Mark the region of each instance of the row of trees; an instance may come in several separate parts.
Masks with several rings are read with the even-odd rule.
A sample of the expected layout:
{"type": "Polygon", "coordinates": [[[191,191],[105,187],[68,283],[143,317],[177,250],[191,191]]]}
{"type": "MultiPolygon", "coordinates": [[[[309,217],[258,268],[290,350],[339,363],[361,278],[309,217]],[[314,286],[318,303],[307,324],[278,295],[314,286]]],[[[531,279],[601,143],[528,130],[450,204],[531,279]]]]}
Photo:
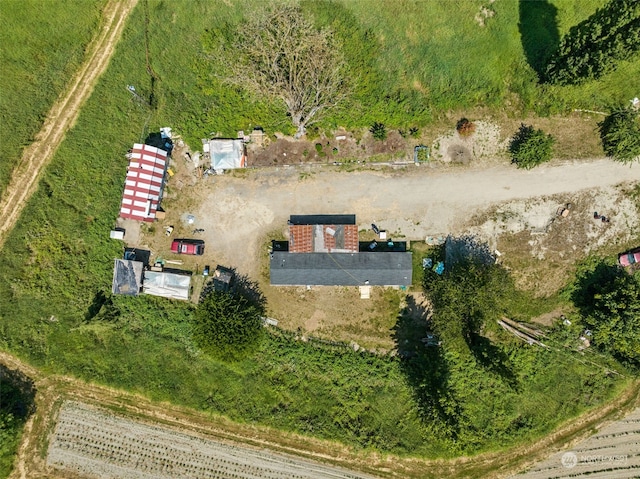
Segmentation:
{"type": "MultiPolygon", "coordinates": [[[[492,324],[505,313],[505,307],[516,294],[514,283],[504,268],[487,260],[486,247],[476,244],[475,248],[467,248],[468,254],[448,264],[441,277],[430,271],[425,271],[423,287],[433,306],[432,327],[442,340],[455,349],[475,351],[481,334],[487,325],[492,324]]],[[[583,326],[592,331],[592,344],[623,361],[640,367],[640,272],[630,274],[619,267],[603,261],[594,261],[587,266],[583,266],[575,281],[570,287],[570,296],[579,313],[583,326]]],[[[454,239],[451,247],[455,248],[462,239],[454,239]]],[[[469,243],[468,238],[461,241],[469,243]]]]}
{"type": "Polygon", "coordinates": [[[545,73],[545,80],[552,83],[565,84],[577,84],[599,77],[615,68],[615,64],[619,61],[627,59],[640,49],[640,3],[636,0],[610,0],[605,6],[599,9],[587,19],[571,28],[569,32],[563,37],[557,50],[548,63],[545,73]]]}

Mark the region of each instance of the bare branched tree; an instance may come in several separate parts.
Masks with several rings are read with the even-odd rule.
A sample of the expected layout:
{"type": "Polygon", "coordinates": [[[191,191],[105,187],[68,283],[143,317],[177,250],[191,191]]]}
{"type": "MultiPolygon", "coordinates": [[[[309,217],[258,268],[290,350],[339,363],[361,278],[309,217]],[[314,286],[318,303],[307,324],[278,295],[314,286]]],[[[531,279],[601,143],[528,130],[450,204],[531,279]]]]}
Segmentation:
{"type": "Polygon", "coordinates": [[[297,128],[296,139],[304,136],[308,126],[319,120],[326,111],[338,105],[347,95],[349,90],[344,73],[344,61],[339,45],[335,42],[331,29],[318,29],[305,17],[298,6],[289,4],[275,4],[254,16],[237,31],[235,40],[220,51],[226,59],[225,80],[261,95],[284,102],[293,124],[297,128]]]}

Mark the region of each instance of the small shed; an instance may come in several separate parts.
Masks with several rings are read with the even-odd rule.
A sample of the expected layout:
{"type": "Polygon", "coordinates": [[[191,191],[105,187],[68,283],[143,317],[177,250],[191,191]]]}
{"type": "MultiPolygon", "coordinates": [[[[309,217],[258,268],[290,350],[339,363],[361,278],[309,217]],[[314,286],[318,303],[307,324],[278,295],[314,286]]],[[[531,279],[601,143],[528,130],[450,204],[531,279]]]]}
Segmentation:
{"type": "Polygon", "coordinates": [[[232,139],[214,138],[209,140],[203,140],[203,147],[204,153],[209,155],[211,162],[211,168],[217,171],[222,171],[232,169],[245,168],[247,158],[245,145],[243,139],[232,139]]]}
{"type": "Polygon", "coordinates": [[[123,259],[115,259],[112,287],[112,294],[137,296],[140,292],[142,287],[142,280],[144,264],[142,262],[138,261],[123,259]]]}
{"type": "Polygon", "coordinates": [[[219,265],[218,265],[213,275],[213,279],[214,291],[227,292],[231,289],[232,280],[233,282],[234,273],[232,270],[219,265]]]}

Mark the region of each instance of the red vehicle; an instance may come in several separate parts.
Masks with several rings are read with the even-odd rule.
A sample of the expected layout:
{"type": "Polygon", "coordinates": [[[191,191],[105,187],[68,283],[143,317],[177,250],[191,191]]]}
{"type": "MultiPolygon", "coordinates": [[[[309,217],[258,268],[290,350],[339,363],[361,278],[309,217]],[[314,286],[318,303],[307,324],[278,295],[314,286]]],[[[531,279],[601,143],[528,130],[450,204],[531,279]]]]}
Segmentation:
{"type": "Polygon", "coordinates": [[[629,266],[635,264],[640,264],[640,248],[638,248],[627,252],[623,253],[619,255],[618,259],[620,266],[629,266]]]}
{"type": "Polygon", "coordinates": [[[171,251],[178,254],[202,255],[204,251],[205,244],[203,240],[191,239],[174,239],[171,246],[171,251]]]}

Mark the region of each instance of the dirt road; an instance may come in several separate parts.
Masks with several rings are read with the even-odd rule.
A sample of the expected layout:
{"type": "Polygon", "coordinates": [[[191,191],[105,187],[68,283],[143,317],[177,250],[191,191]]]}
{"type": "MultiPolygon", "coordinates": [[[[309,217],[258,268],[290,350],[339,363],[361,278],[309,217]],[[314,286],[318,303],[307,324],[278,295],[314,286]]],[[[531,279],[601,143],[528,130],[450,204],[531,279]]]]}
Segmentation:
{"type": "Polygon", "coordinates": [[[98,78],[105,70],[117,44],[129,14],[138,0],[109,0],[103,10],[102,28],[89,46],[86,58],[69,87],[56,102],[48,114],[41,131],[36,135],[36,140],[25,150],[19,163],[14,170],[9,184],[0,201],[0,249],[19,217],[22,210],[37,187],[42,172],[53,156],[68,130],[74,125],[82,106],[91,94],[98,78]]]}
{"type": "Polygon", "coordinates": [[[368,228],[372,222],[389,231],[392,236],[424,240],[425,236],[444,233],[461,233],[471,216],[493,205],[512,200],[564,194],[569,202],[572,193],[615,185],[627,181],[640,181],[640,164],[627,166],[605,159],[598,160],[569,162],[553,166],[545,165],[529,171],[517,169],[509,165],[488,168],[450,169],[428,169],[422,167],[400,173],[367,170],[348,173],[297,168],[280,168],[250,172],[246,178],[227,176],[215,177],[213,186],[209,185],[202,192],[204,198],[195,214],[199,223],[195,226],[204,228],[208,245],[221,259],[247,273],[252,273],[255,260],[251,253],[259,249],[258,241],[272,230],[285,230],[289,214],[333,214],[356,213],[360,228],[368,228]]]}

